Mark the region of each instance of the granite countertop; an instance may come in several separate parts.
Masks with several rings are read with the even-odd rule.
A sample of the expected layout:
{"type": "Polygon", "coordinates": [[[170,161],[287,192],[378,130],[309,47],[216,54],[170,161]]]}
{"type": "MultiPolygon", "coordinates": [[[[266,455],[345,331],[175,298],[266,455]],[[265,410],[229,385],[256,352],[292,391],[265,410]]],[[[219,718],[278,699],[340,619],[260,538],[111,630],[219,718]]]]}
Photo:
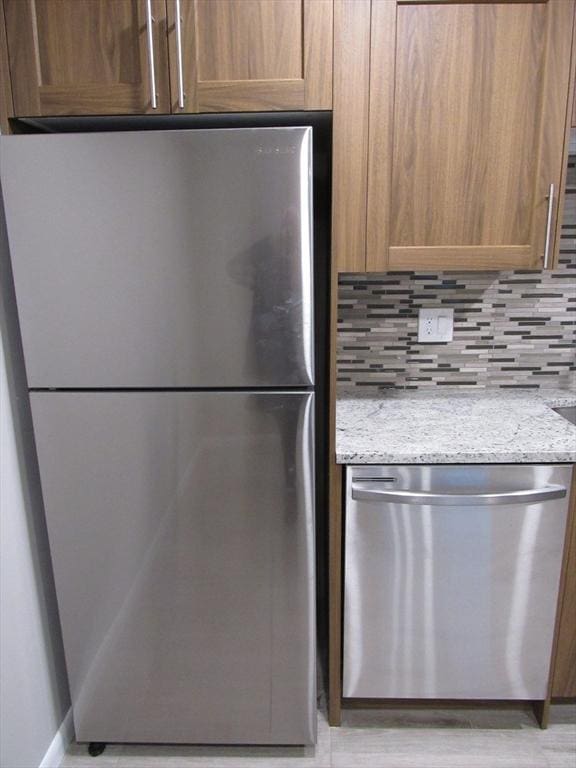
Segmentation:
{"type": "Polygon", "coordinates": [[[337,400],[336,433],[337,462],[345,464],[532,463],[576,463],[576,427],[553,411],[552,407],[576,406],[576,392],[565,390],[511,390],[492,389],[471,391],[439,389],[432,390],[390,390],[368,395],[344,395],[337,400]]]}

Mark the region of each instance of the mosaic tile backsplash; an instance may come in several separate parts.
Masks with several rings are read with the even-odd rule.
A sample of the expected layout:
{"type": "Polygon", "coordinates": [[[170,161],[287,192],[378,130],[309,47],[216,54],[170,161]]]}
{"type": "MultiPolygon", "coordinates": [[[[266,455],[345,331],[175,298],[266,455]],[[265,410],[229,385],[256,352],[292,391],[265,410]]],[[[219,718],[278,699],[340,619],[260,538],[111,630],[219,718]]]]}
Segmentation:
{"type": "Polygon", "coordinates": [[[525,271],[466,273],[393,272],[380,274],[342,274],[339,280],[338,358],[338,386],[340,392],[391,388],[409,389],[433,386],[563,388],[576,388],[576,158],[571,157],[560,248],[559,268],[553,272],[525,271]],[[449,307],[454,309],[454,334],[452,343],[417,343],[418,310],[422,307],[449,307]]]}

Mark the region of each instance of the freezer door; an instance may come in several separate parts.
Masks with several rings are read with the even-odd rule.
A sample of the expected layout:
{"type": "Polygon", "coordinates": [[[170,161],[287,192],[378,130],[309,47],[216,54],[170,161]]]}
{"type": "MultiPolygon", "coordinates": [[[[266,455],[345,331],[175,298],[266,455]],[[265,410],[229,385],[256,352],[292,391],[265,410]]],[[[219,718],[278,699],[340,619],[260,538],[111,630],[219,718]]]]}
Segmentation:
{"type": "Polygon", "coordinates": [[[313,465],[313,394],[195,393],[186,392],[74,393],[32,393],[32,406],[50,544],[72,697],[76,736],[79,741],[295,744],[314,743],[316,726],[313,465]]]}
{"type": "Polygon", "coordinates": [[[472,466],[398,466],[352,467],[347,470],[346,515],[343,692],[344,697],[425,699],[508,699],[539,700],[546,699],[572,469],[569,465],[476,465],[472,466]]]}
{"type": "Polygon", "coordinates": [[[1,178],[29,386],[33,388],[112,388],[309,386],[313,381],[313,302],[311,236],[311,127],[72,134],[1,137],[1,178]]]}

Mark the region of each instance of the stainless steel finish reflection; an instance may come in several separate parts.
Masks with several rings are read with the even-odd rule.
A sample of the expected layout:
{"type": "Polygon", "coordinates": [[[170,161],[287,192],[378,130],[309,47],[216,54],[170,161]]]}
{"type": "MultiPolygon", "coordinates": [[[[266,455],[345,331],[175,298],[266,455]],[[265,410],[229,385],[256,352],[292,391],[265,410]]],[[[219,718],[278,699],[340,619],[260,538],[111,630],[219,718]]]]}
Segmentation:
{"type": "Polygon", "coordinates": [[[568,498],[500,504],[446,505],[444,498],[492,495],[505,497],[528,489],[569,488],[571,466],[530,465],[448,466],[386,466],[352,467],[347,470],[345,548],[344,660],[343,696],[348,697],[405,698],[544,699],[546,694],[567,513],[568,498]],[[390,494],[409,493],[419,499],[417,504],[398,503],[379,496],[354,499],[352,486],[391,482],[390,494]],[[430,504],[421,503],[424,494],[431,494],[430,504]]]}
{"type": "Polygon", "coordinates": [[[182,40],[182,26],[181,7],[180,0],[175,0],[175,23],[176,35],[177,57],[178,94],[178,107],[183,110],[185,98],[183,82],[183,63],[182,40]]]}
{"type": "Polygon", "coordinates": [[[313,395],[304,393],[57,392],[30,394],[74,713],[78,741],[257,743],[293,744],[314,743],[316,731],[313,476],[313,395]]]}
{"type": "Polygon", "coordinates": [[[576,406],[566,406],[564,407],[559,407],[552,409],[557,413],[571,423],[576,425],[576,406]]]}
{"type": "Polygon", "coordinates": [[[311,128],[304,128],[248,129],[12,136],[0,139],[2,177],[13,269],[29,386],[33,388],[115,388],[308,386],[313,383],[313,293],[311,235],[311,128]]]}
{"type": "Polygon", "coordinates": [[[554,200],[554,194],[555,188],[553,183],[551,183],[549,189],[547,211],[544,258],[543,263],[543,268],[548,270],[551,241],[552,227],[552,220],[554,200]]]}
{"type": "Polygon", "coordinates": [[[154,43],[153,38],[153,27],[154,19],[152,13],[151,0],[146,0],[146,14],[147,18],[146,23],[146,27],[148,54],[149,73],[150,87],[151,105],[153,109],[157,109],[157,95],[155,71],[154,43]]]}
{"type": "Polygon", "coordinates": [[[397,491],[383,490],[367,483],[352,483],[351,494],[353,500],[364,501],[390,502],[399,504],[457,506],[485,506],[522,503],[526,504],[563,498],[567,495],[567,490],[565,486],[550,485],[543,488],[531,489],[500,493],[477,493],[471,494],[435,493],[411,491],[397,491]]]}

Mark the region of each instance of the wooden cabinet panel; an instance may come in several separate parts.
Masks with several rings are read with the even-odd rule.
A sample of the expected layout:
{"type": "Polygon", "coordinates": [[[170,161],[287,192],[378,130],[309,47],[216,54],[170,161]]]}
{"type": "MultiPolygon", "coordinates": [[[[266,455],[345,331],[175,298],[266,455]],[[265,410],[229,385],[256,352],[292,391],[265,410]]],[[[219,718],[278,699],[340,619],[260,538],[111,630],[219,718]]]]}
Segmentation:
{"type": "Polygon", "coordinates": [[[403,248],[418,248],[418,258],[425,259],[428,246],[491,246],[497,259],[497,246],[528,244],[531,230],[532,182],[536,171],[536,122],[524,117],[538,114],[538,74],[542,62],[546,8],[542,5],[483,7],[468,4],[451,7],[413,5],[399,8],[397,23],[396,96],[394,122],[391,215],[391,260],[402,257],[403,248]]]}
{"type": "Polygon", "coordinates": [[[196,0],[196,21],[199,32],[197,36],[198,54],[198,80],[203,81],[216,81],[298,79],[302,77],[302,64],[301,5],[298,0],[289,0],[281,3],[259,2],[255,0],[244,0],[240,3],[227,0],[196,0]]]}
{"type": "Polygon", "coordinates": [[[4,18],[4,0],[0,0],[0,131],[6,134],[10,133],[9,117],[13,117],[13,106],[11,82],[10,78],[4,18]]]}
{"type": "Polygon", "coordinates": [[[166,9],[164,0],[152,0],[153,26],[153,57],[158,103],[157,109],[152,109],[146,0],[5,0],[5,14],[15,114],[19,116],[102,114],[136,114],[150,112],[168,112],[170,103],[167,54],[166,9]]]}
{"type": "Polygon", "coordinates": [[[573,478],[571,502],[567,533],[567,550],[564,562],[564,576],[560,600],[556,634],[555,655],[553,664],[551,693],[552,697],[568,698],[576,696],[576,471],[573,478]]]}
{"type": "Polygon", "coordinates": [[[335,0],[334,11],[334,86],[332,188],[332,254],[339,271],[365,271],[366,237],[367,188],[366,183],[368,144],[368,105],[370,30],[370,0],[335,0]]]}
{"type": "Polygon", "coordinates": [[[179,69],[177,0],[167,0],[172,94],[172,112],[219,112],[318,109],[331,109],[332,102],[332,0],[195,0],[180,0],[181,60],[181,75],[179,69]],[[182,76],[183,106],[179,106],[179,86],[182,76]]]}
{"type": "MultiPolygon", "coordinates": [[[[554,225],[562,173],[574,6],[572,1],[497,3],[476,2],[460,3],[397,2],[372,0],[367,239],[367,269],[480,269],[537,268],[543,264],[550,183],[555,187],[552,212],[554,225]]],[[[553,254],[555,227],[551,227],[550,249],[553,254]]]]}
{"type": "Polygon", "coordinates": [[[572,102],[571,119],[570,124],[571,122],[571,128],[576,128],[576,94],[574,93],[575,87],[574,81],[572,84],[572,102]]]}

